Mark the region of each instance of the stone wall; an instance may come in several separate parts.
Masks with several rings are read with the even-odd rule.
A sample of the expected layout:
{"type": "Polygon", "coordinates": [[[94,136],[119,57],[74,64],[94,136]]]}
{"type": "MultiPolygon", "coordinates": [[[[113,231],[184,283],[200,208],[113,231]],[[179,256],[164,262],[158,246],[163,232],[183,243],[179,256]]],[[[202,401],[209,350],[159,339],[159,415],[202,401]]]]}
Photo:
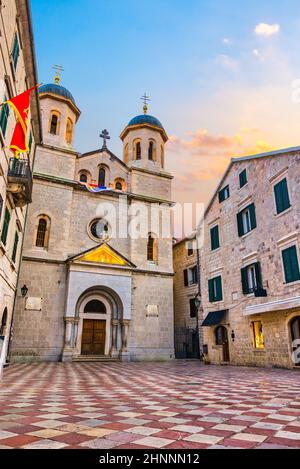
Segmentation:
{"type": "MultiPolygon", "coordinates": [[[[223,322],[228,330],[230,346],[231,363],[238,364],[292,366],[290,351],[290,340],[288,323],[294,314],[293,310],[277,311],[275,305],[273,312],[245,317],[246,308],[252,305],[259,305],[299,296],[300,282],[285,284],[281,253],[281,249],[291,243],[299,246],[299,229],[300,209],[298,189],[300,180],[300,153],[296,151],[277,154],[260,158],[236,160],[223,181],[221,188],[230,185],[230,198],[220,204],[217,195],[206,212],[204,251],[202,257],[202,294],[205,317],[210,311],[229,310],[223,322]],[[267,298],[256,298],[254,294],[244,295],[242,291],[241,276],[241,268],[251,264],[251,262],[261,262],[263,286],[267,291],[267,298]],[[251,202],[255,203],[257,223],[257,228],[240,238],[237,229],[237,213],[251,202]],[[292,207],[279,215],[276,214],[274,194],[274,184],[284,177],[287,177],[290,198],[292,207]],[[208,279],[222,275],[223,302],[210,303],[208,296],[208,279]],[[266,348],[262,351],[255,350],[252,345],[251,322],[256,320],[262,321],[266,348]],[[219,224],[221,248],[211,253],[210,242],[210,227],[219,224]],[[239,184],[239,173],[247,169],[248,182],[241,190],[239,184]],[[232,331],[235,331],[235,342],[230,338],[232,331]]],[[[214,364],[222,361],[220,347],[215,345],[214,329],[204,327],[204,340],[209,346],[209,358],[214,364]]]]}

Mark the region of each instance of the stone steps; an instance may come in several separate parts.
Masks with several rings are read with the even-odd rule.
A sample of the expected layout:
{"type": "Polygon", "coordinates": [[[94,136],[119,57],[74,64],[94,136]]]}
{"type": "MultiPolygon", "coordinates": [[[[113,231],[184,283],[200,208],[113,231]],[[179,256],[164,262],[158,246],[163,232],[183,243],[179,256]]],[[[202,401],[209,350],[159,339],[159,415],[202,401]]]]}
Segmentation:
{"type": "Polygon", "coordinates": [[[114,362],[120,362],[120,359],[118,358],[114,358],[106,356],[85,356],[81,355],[83,356],[74,357],[72,358],[72,362],[109,362],[107,363],[114,362]]]}

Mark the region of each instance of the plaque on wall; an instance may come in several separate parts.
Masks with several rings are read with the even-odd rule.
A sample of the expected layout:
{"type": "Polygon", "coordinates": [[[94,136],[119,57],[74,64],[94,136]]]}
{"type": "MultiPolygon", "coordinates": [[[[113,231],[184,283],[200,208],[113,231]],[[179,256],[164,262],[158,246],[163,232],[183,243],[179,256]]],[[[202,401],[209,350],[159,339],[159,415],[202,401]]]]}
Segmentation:
{"type": "Polygon", "coordinates": [[[146,316],[149,317],[159,317],[159,312],[158,305],[147,305],[147,309],[146,316]]]}
{"type": "Polygon", "coordinates": [[[42,301],[43,299],[39,297],[27,297],[26,300],[25,310],[36,311],[41,311],[42,309],[42,301]]]}

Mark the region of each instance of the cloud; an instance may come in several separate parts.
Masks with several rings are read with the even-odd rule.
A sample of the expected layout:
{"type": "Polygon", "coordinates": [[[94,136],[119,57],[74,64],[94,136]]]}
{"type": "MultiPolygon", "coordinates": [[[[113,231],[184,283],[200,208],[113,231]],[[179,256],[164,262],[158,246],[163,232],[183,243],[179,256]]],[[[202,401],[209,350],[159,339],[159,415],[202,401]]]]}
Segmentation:
{"type": "Polygon", "coordinates": [[[195,200],[204,202],[208,202],[208,194],[211,194],[217,185],[229,163],[232,157],[236,157],[255,154],[270,151],[273,149],[272,145],[264,139],[262,133],[258,128],[244,127],[233,135],[220,135],[212,133],[205,129],[199,129],[193,132],[188,132],[184,138],[176,136],[172,136],[168,144],[168,153],[173,154],[173,160],[176,164],[173,170],[175,176],[174,185],[177,200],[190,202],[195,200]]]}
{"type": "Polygon", "coordinates": [[[228,45],[232,44],[232,40],[230,38],[226,37],[222,39],[222,41],[224,45],[228,45]]]}
{"type": "Polygon", "coordinates": [[[257,36],[270,37],[280,32],[280,26],[279,24],[275,24],[259,23],[255,28],[255,33],[257,36]]]}

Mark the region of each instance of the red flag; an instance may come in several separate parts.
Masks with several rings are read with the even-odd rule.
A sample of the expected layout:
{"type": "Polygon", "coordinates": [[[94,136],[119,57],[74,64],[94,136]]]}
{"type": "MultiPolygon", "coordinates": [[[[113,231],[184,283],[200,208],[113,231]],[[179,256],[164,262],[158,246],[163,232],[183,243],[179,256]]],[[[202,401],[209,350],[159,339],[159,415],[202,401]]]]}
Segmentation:
{"type": "Polygon", "coordinates": [[[14,154],[16,158],[19,158],[19,154],[22,152],[29,152],[29,147],[27,134],[28,126],[28,117],[30,105],[30,95],[32,91],[40,85],[37,85],[9,100],[7,102],[14,110],[17,117],[17,120],[10,146],[10,149],[14,154]]]}

